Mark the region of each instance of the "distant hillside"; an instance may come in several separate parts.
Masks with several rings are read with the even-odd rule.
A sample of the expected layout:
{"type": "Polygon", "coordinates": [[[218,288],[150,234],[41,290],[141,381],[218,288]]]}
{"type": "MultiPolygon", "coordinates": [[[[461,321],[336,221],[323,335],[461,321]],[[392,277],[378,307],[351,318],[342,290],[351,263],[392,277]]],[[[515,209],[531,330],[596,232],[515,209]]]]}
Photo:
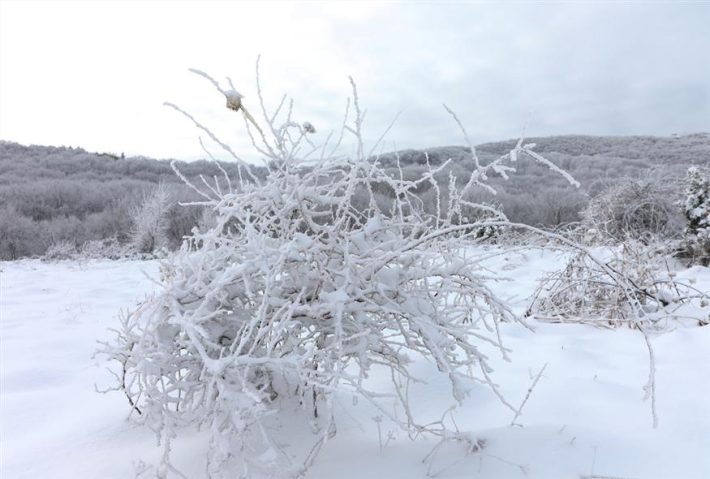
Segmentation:
{"type": "MultiPolygon", "coordinates": [[[[666,161],[697,162],[703,161],[707,162],[710,151],[710,133],[698,133],[689,135],[666,137],[644,136],[595,136],[573,135],[527,138],[527,142],[536,143],[538,152],[545,154],[556,153],[577,157],[599,156],[603,157],[647,160],[654,163],[666,161]]],[[[495,154],[501,154],[513,147],[518,140],[482,144],[477,147],[480,151],[495,154]]]]}
{"type": "MultiPolygon", "coordinates": [[[[119,180],[144,181],[153,184],[160,182],[180,182],[171,167],[169,160],[157,160],[141,156],[121,158],[113,155],[88,152],[81,148],[42,146],[26,146],[11,142],[0,141],[0,185],[33,182],[42,179],[67,179],[97,181],[105,182],[119,180]]],[[[178,162],[180,170],[189,177],[195,177],[202,174],[208,177],[222,174],[213,162],[204,160],[190,162],[178,162]]],[[[224,163],[224,168],[234,177],[238,176],[236,164],[224,163]]]]}
{"type": "MultiPolygon", "coordinates": [[[[90,153],[80,148],[25,146],[0,140],[0,260],[41,254],[53,243],[69,239],[79,245],[88,240],[112,237],[125,241],[131,226],[131,212],[144,195],[159,183],[169,184],[174,202],[198,199],[173,172],[168,161],[140,157],[118,158],[112,155],[90,153]]],[[[634,136],[627,137],[562,136],[526,139],[537,144],[535,150],[572,174],[583,185],[578,191],[558,176],[549,174],[545,168],[530,161],[520,161],[509,181],[491,177],[490,181],[499,193],[494,196],[480,191],[480,200],[499,204],[513,221],[552,226],[577,220],[579,212],[593,195],[620,177],[637,177],[655,174],[669,177],[682,175],[690,164],[710,166],[710,133],[699,133],[685,136],[667,137],[634,136]]],[[[450,172],[463,182],[473,166],[464,147],[451,146],[397,152],[405,175],[411,179],[426,170],[426,153],[432,166],[452,158],[450,168],[439,176],[441,183],[447,183],[450,172]]],[[[175,247],[199,220],[200,209],[175,206],[170,212],[170,232],[171,246],[175,247]]],[[[187,176],[201,183],[198,175],[223,177],[214,162],[203,161],[179,162],[179,168],[187,176]]],[[[481,144],[475,148],[484,163],[510,150],[517,140],[481,144]]],[[[387,153],[378,159],[396,175],[396,154],[387,153]]],[[[432,192],[424,184],[421,192],[423,200],[433,203],[432,192]]],[[[235,180],[238,174],[235,163],[224,163],[224,167],[235,180]]]]}
{"type": "MultiPolygon", "coordinates": [[[[120,242],[127,242],[132,225],[133,212],[147,194],[160,183],[167,183],[173,205],[169,213],[168,235],[171,247],[176,247],[198,222],[201,214],[200,208],[178,207],[177,201],[193,201],[199,199],[191,189],[185,186],[172,170],[169,161],[160,161],[142,157],[120,158],[88,152],[80,148],[37,146],[25,146],[9,142],[0,142],[0,260],[42,254],[50,245],[69,240],[79,246],[87,241],[114,237],[120,242]]],[[[190,179],[200,183],[199,174],[210,179],[214,176],[224,176],[213,162],[198,161],[190,163],[179,162],[179,168],[190,179]]],[[[225,164],[224,167],[235,180],[238,175],[236,164],[225,164]]]]}
{"type": "MultiPolygon", "coordinates": [[[[579,211],[586,205],[589,199],[610,184],[624,177],[638,178],[661,175],[669,179],[681,177],[690,165],[710,166],[710,133],[699,133],[690,135],[670,137],[637,136],[625,137],[601,137],[573,135],[526,139],[526,143],[536,143],[535,150],[571,174],[582,186],[577,190],[558,175],[550,174],[546,168],[529,160],[517,162],[515,174],[511,174],[509,180],[490,178],[489,182],[498,191],[494,196],[480,191],[479,199],[501,205],[510,219],[519,222],[552,226],[577,220],[579,211]]],[[[395,172],[396,154],[410,177],[421,174],[426,168],[427,154],[432,165],[437,165],[449,158],[453,160],[450,169],[440,176],[443,181],[451,171],[460,181],[465,180],[472,167],[467,148],[456,146],[430,148],[426,150],[405,150],[384,155],[381,161],[395,172]]],[[[507,152],[515,146],[517,139],[500,142],[483,144],[476,147],[477,154],[484,164],[507,152]]]]}
{"type": "MultiPolygon", "coordinates": [[[[659,166],[676,166],[684,167],[689,164],[707,164],[710,160],[710,133],[698,133],[689,135],[668,137],[640,136],[603,137],[597,136],[571,135],[547,137],[534,137],[525,139],[525,143],[534,143],[536,151],[561,166],[564,162],[571,168],[585,169],[590,164],[607,164],[631,170],[659,166]],[[583,168],[581,162],[587,165],[583,168]]],[[[401,162],[405,164],[413,163],[426,164],[425,152],[429,154],[431,164],[438,164],[447,158],[461,159],[469,149],[459,146],[429,148],[425,150],[403,150],[399,152],[401,162]]],[[[508,152],[515,146],[518,139],[477,145],[476,152],[483,161],[490,160],[508,152]]],[[[393,153],[385,154],[386,161],[393,161],[393,153]]]]}

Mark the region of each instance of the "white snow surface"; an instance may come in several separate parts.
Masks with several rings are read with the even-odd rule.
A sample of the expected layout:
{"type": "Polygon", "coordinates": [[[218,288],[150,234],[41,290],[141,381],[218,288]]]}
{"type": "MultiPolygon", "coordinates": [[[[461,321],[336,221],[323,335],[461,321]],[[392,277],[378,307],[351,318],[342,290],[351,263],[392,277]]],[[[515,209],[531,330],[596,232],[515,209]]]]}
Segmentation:
{"type": "MultiPolygon", "coordinates": [[[[657,405],[660,425],[653,430],[649,403],[642,398],[648,372],[648,353],[641,334],[628,329],[606,330],[589,326],[552,324],[530,321],[533,332],[517,324],[503,324],[503,343],[512,350],[510,363],[491,352],[492,376],[509,402],[519,406],[538,371],[548,364],[515,426],[510,426],[513,414],[501,404],[490,389],[478,384],[453,414],[459,429],[484,442],[482,450],[466,455],[463,447],[452,443],[441,448],[430,464],[421,462],[437,442],[424,438],[411,440],[384,420],[380,421],[383,448],[378,437],[377,412],[365,402],[339,395],[338,435],[325,445],[306,478],[418,478],[430,474],[442,478],[710,478],[710,327],[681,327],[651,337],[657,360],[657,405]]],[[[120,393],[99,394],[94,389],[113,385],[105,359],[92,357],[99,340],[109,339],[120,309],[130,308],[157,288],[148,276],[158,278],[158,261],[97,261],[46,263],[34,260],[0,263],[0,476],[4,478],[133,478],[140,463],[157,464],[160,453],[154,434],[129,422],[127,399],[120,393]]],[[[560,254],[542,250],[509,251],[489,261],[491,269],[510,279],[491,285],[500,296],[510,299],[521,314],[540,276],[561,266],[560,254]]],[[[411,392],[418,414],[436,419],[451,405],[449,379],[437,374],[434,366],[421,362],[413,370],[428,381],[411,392]]],[[[174,443],[175,463],[188,478],[204,476],[205,434],[194,431],[174,443]]],[[[696,267],[679,274],[697,279],[696,288],[710,291],[710,269],[696,267]]],[[[284,442],[299,441],[299,433],[284,419],[284,442]]],[[[371,380],[388,388],[388,378],[373,376],[371,380]]]]}

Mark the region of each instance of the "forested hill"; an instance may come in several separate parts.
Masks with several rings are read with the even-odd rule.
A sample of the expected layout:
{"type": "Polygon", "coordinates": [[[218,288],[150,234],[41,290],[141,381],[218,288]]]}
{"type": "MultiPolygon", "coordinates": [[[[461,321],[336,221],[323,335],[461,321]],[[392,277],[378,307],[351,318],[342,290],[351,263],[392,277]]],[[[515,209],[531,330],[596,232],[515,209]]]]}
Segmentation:
{"type": "MultiPolygon", "coordinates": [[[[169,161],[88,152],[80,148],[28,146],[0,140],[0,260],[44,253],[51,244],[68,240],[80,245],[89,240],[113,237],[125,242],[132,225],[132,213],[143,196],[159,183],[169,184],[174,202],[196,199],[171,169],[169,161]]],[[[575,220],[592,195],[622,177],[645,177],[651,175],[680,176],[690,164],[710,165],[710,133],[668,137],[634,136],[628,137],[561,136],[526,139],[538,146],[534,149],[573,175],[583,186],[577,190],[562,179],[530,161],[520,161],[510,179],[490,178],[498,193],[495,197],[481,193],[481,200],[500,204],[511,220],[535,224],[554,225],[575,220]]],[[[426,170],[426,153],[432,166],[452,157],[452,164],[440,177],[445,184],[451,171],[460,181],[470,173],[472,163],[466,159],[467,150],[459,146],[397,152],[406,177],[414,178],[426,170]]],[[[170,210],[168,236],[172,247],[176,246],[199,220],[200,210],[175,206],[170,210]]],[[[179,162],[179,169],[189,178],[222,176],[213,161],[179,162]]],[[[479,156],[484,163],[512,149],[517,140],[483,144],[476,147],[479,156]]],[[[395,175],[396,159],[392,152],[379,158],[395,175]]],[[[234,179],[238,176],[236,164],[227,162],[222,165],[234,179]]],[[[433,201],[431,191],[421,191],[424,201],[433,201]]]]}
{"type": "MultiPolygon", "coordinates": [[[[572,135],[526,138],[524,143],[535,143],[535,151],[557,162],[569,164],[571,168],[585,169],[581,162],[608,163],[632,170],[638,167],[645,167],[661,165],[677,165],[683,167],[688,164],[707,164],[710,160],[710,133],[697,133],[689,135],[665,137],[649,136],[598,136],[572,135]]],[[[431,164],[437,164],[448,158],[459,159],[469,150],[461,146],[434,147],[426,150],[404,150],[399,152],[400,160],[403,164],[413,163],[426,164],[425,151],[429,156],[431,164]]],[[[482,160],[489,160],[508,152],[517,144],[517,139],[476,145],[477,153],[482,160]]]]}
{"type": "MultiPolygon", "coordinates": [[[[150,183],[167,182],[181,182],[171,168],[169,160],[157,160],[141,156],[127,157],[106,153],[92,153],[80,148],[44,146],[26,146],[11,142],[0,141],[0,185],[32,182],[44,179],[69,179],[107,182],[121,180],[142,181],[150,183]]],[[[178,162],[180,170],[190,178],[202,174],[208,177],[218,174],[222,174],[213,162],[202,160],[191,162],[178,162]]],[[[237,175],[236,165],[225,162],[224,166],[230,175],[237,175]]]]}
{"type": "MultiPolygon", "coordinates": [[[[489,182],[497,191],[496,196],[480,191],[478,200],[500,204],[508,217],[513,221],[551,226],[579,220],[579,213],[593,196],[623,178],[654,178],[662,177],[672,180],[683,176],[689,165],[710,166],[710,133],[698,133],[690,135],[667,137],[640,136],[620,137],[603,137],[572,135],[525,139],[525,143],[536,143],[535,150],[571,174],[582,185],[578,189],[571,186],[559,175],[551,174],[548,169],[530,160],[520,160],[515,166],[516,170],[507,181],[499,177],[489,177],[489,182]]],[[[397,155],[407,177],[412,178],[422,174],[427,168],[427,156],[431,165],[437,165],[449,158],[453,160],[449,169],[440,175],[443,181],[451,171],[459,180],[465,179],[472,167],[467,148],[455,146],[417,150],[405,150],[384,155],[381,161],[395,170],[397,155]]],[[[484,164],[511,150],[518,140],[509,140],[501,142],[481,144],[476,147],[477,154],[484,164]]]]}
{"type": "MultiPolygon", "coordinates": [[[[603,171],[613,168],[618,175],[631,174],[637,170],[660,166],[676,166],[683,168],[690,164],[708,164],[710,160],[710,133],[697,133],[689,135],[668,137],[642,136],[609,137],[574,135],[528,138],[525,143],[536,143],[535,150],[571,172],[592,170],[603,171]]],[[[27,146],[0,140],[0,185],[32,182],[44,178],[68,178],[107,181],[126,179],[156,183],[160,181],[179,182],[167,160],[156,160],[141,156],[124,158],[111,154],[91,153],[81,148],[42,146],[27,146]]],[[[435,165],[449,158],[460,160],[467,152],[466,148],[457,146],[431,148],[426,150],[403,150],[399,152],[401,165],[426,164],[425,152],[429,154],[430,164],[435,165]]],[[[475,146],[479,156],[484,162],[505,153],[514,147],[517,140],[500,141],[475,146]]],[[[179,162],[180,168],[187,176],[196,176],[200,174],[210,177],[220,173],[214,163],[202,160],[191,162],[179,162]]],[[[235,165],[227,162],[223,165],[232,176],[237,174],[235,165]]],[[[392,153],[383,155],[383,162],[391,161],[394,157],[392,153]]]]}

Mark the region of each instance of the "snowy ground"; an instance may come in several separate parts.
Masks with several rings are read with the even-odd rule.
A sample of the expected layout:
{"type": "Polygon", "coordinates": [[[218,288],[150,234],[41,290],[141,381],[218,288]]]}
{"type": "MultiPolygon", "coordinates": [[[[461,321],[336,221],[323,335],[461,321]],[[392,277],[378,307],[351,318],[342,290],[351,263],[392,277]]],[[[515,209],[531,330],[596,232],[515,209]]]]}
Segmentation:
{"type": "MultiPolygon", "coordinates": [[[[481,452],[466,456],[453,445],[443,448],[432,463],[425,465],[422,460],[435,444],[430,440],[410,441],[405,434],[394,430],[393,439],[381,448],[373,410],[362,402],[355,406],[349,398],[343,398],[337,437],[326,445],[307,477],[350,479],[369,477],[406,478],[425,477],[428,472],[443,478],[609,478],[709,478],[710,470],[710,327],[681,328],[652,338],[657,357],[658,429],[652,429],[648,402],[641,400],[648,372],[648,354],[641,336],[629,330],[606,331],[587,326],[532,323],[535,333],[513,324],[504,326],[504,341],[513,351],[511,364],[494,358],[495,378],[508,400],[519,405],[536,373],[547,363],[547,367],[518,421],[523,427],[509,426],[512,416],[484,386],[477,387],[455,415],[458,426],[486,442],[481,452]]],[[[94,388],[112,384],[102,359],[91,358],[99,339],[106,339],[120,309],[130,307],[156,287],[144,274],[157,276],[158,263],[98,261],[48,264],[33,260],[0,264],[0,478],[132,478],[137,461],[155,462],[159,454],[153,434],[126,422],[128,407],[124,397],[116,393],[101,395],[94,388]]],[[[494,286],[501,296],[513,298],[520,312],[542,271],[556,268],[560,261],[552,252],[529,251],[495,259],[491,266],[512,279],[494,286]]],[[[423,415],[438,413],[450,405],[446,380],[433,375],[429,384],[413,392],[423,415]]],[[[174,451],[178,466],[191,478],[201,477],[203,437],[197,434],[178,443],[174,451]]],[[[699,289],[710,290],[710,270],[696,267],[682,275],[697,277],[699,289]]],[[[391,428],[384,421],[381,425],[384,443],[391,428]]],[[[420,375],[429,375],[430,366],[419,364],[420,375]]]]}

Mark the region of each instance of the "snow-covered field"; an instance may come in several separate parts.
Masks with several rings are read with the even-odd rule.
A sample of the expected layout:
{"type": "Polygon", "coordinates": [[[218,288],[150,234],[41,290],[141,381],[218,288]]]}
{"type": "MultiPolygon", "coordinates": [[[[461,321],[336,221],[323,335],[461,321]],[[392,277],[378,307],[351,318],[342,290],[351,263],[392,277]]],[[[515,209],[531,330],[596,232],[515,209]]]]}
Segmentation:
{"type": "MultiPolygon", "coordinates": [[[[520,404],[537,372],[548,364],[515,426],[510,426],[512,415],[487,388],[479,386],[455,413],[457,426],[485,442],[483,449],[468,456],[454,444],[445,445],[429,463],[421,462],[435,444],[433,440],[409,438],[382,421],[380,441],[375,412],[363,402],[342,397],[337,436],[324,447],[307,477],[314,478],[416,478],[430,474],[445,478],[603,478],[710,478],[710,327],[682,327],[651,338],[657,358],[657,403],[660,426],[653,430],[649,404],[643,401],[643,388],[648,376],[648,353],[641,335],[628,329],[604,330],[582,325],[559,325],[531,322],[534,332],[515,324],[504,324],[504,342],[513,352],[510,364],[493,355],[494,377],[505,397],[515,405],[520,404]]],[[[113,384],[104,359],[92,357],[99,340],[107,340],[121,308],[129,308],[156,288],[147,276],[157,277],[158,262],[102,261],[47,263],[30,260],[0,264],[0,478],[132,478],[140,461],[156,463],[160,453],[153,433],[136,427],[126,420],[129,410],[125,397],[118,393],[100,394],[94,390],[113,384]]],[[[511,299],[521,313],[542,271],[558,268],[561,259],[550,252],[531,250],[498,257],[490,266],[511,280],[493,285],[500,295],[511,299]]],[[[433,375],[430,383],[414,391],[414,402],[422,415],[439,414],[451,404],[447,380],[433,375]]],[[[176,443],[174,451],[177,466],[191,478],[202,477],[204,437],[197,433],[176,443]]],[[[698,278],[697,288],[710,291],[710,269],[696,268],[680,274],[698,278]]],[[[429,364],[417,365],[418,374],[428,376],[429,364]]]]}

